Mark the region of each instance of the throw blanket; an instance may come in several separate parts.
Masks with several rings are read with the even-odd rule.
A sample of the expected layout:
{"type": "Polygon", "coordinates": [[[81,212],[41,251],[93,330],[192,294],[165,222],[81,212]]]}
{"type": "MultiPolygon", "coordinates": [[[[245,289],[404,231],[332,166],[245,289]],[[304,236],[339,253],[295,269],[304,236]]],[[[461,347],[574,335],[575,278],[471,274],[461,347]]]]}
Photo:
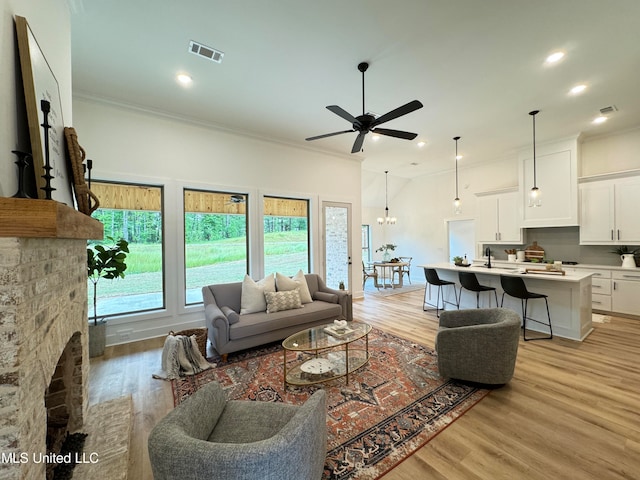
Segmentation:
{"type": "Polygon", "coordinates": [[[190,337],[179,335],[168,335],[165,342],[162,354],[162,371],[153,375],[153,377],[167,380],[176,379],[182,376],[196,374],[212,367],[205,359],[200,352],[197,345],[195,335],[190,337]]]}

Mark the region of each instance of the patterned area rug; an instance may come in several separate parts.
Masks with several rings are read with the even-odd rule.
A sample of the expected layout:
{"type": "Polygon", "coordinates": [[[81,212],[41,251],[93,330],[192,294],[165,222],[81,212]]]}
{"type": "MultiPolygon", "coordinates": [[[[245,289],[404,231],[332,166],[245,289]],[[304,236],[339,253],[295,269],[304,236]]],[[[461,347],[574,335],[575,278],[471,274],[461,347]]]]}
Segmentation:
{"type": "Polygon", "coordinates": [[[413,453],[484,397],[489,391],[464,384],[442,379],[438,376],[436,355],[433,350],[373,328],[369,336],[370,362],[351,376],[348,386],[343,378],[310,387],[289,387],[285,390],[283,383],[283,354],[279,343],[230,357],[228,362],[196,375],[171,381],[176,405],[209,381],[219,381],[224,387],[230,399],[242,399],[258,401],[278,401],[301,405],[317,388],[324,388],[328,396],[328,450],[323,479],[376,479],[413,453]]]}

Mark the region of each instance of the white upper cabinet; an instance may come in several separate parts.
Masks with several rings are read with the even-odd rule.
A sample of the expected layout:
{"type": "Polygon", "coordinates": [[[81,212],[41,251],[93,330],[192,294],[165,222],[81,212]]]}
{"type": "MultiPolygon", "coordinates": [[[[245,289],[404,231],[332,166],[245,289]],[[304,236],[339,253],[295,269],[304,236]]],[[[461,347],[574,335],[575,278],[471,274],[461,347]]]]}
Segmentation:
{"type": "Polygon", "coordinates": [[[519,194],[517,190],[513,191],[491,192],[477,194],[477,205],[476,238],[478,242],[485,243],[512,244],[522,244],[522,230],[519,225],[520,221],[519,194]]]}
{"type": "Polygon", "coordinates": [[[640,176],[586,181],[580,185],[580,244],[640,244],[640,223],[636,209],[640,206],[640,176]]]}
{"type": "Polygon", "coordinates": [[[574,226],[579,225],[578,210],[578,158],[579,150],[577,137],[570,139],[537,146],[536,151],[536,184],[541,193],[541,207],[528,207],[529,193],[534,184],[533,173],[533,147],[522,151],[519,155],[520,200],[522,205],[521,227],[541,227],[574,226]]]}

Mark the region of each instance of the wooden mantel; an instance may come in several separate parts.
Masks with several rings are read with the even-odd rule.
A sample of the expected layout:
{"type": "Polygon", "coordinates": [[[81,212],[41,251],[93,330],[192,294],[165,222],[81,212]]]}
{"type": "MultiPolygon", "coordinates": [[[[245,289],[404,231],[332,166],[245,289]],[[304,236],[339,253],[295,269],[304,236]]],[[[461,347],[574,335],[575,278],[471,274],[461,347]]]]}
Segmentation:
{"type": "Polygon", "coordinates": [[[6,198],[0,197],[0,237],[47,238],[90,239],[102,239],[104,235],[102,223],[62,203],[52,200],[48,200],[13,198],[6,198]]]}

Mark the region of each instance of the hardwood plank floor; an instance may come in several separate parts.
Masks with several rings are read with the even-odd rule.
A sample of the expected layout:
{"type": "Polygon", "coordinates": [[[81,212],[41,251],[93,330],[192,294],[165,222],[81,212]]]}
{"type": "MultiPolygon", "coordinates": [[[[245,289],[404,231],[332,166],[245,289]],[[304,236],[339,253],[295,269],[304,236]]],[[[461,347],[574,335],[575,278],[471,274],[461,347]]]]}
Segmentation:
{"type": "MultiPolygon", "coordinates": [[[[519,479],[599,479],[640,479],[640,320],[612,317],[610,323],[594,324],[596,330],[582,343],[556,338],[550,341],[520,342],[515,376],[507,386],[494,390],[478,404],[413,455],[385,475],[383,480],[415,480],[420,478],[474,480],[519,479]]],[[[134,414],[129,479],[152,480],[146,445],[149,431],[173,406],[170,382],[152,379],[151,374],[159,369],[163,338],[107,348],[104,357],[91,360],[90,387],[90,404],[129,394],[133,396],[134,414]]],[[[354,303],[354,318],[366,321],[381,329],[432,347],[438,323],[434,313],[422,311],[422,290],[383,298],[371,296],[354,303]]]]}

